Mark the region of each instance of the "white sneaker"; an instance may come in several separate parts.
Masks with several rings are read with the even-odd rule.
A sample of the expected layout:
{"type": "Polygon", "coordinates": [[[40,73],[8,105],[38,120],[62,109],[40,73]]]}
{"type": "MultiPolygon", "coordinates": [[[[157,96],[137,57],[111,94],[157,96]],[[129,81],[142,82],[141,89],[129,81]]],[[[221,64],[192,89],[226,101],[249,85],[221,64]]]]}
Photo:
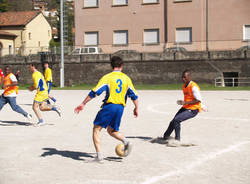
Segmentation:
{"type": "Polygon", "coordinates": [[[60,118],[61,116],[61,109],[57,106],[54,107],[56,108],[55,113],[56,111],[60,118]]]}
{"type": "Polygon", "coordinates": [[[103,164],[104,162],[104,160],[105,159],[96,157],[92,160],[91,160],[87,162],[96,163],[103,164]]]}
{"type": "Polygon", "coordinates": [[[32,115],[30,114],[29,113],[26,117],[28,121],[31,121],[32,119],[32,115]]]}
{"type": "Polygon", "coordinates": [[[167,144],[168,147],[177,147],[181,146],[181,142],[178,140],[172,139],[174,140],[169,140],[167,144]]]}
{"type": "Polygon", "coordinates": [[[132,148],[132,144],[129,142],[125,145],[124,146],[124,157],[128,156],[131,152],[132,148]]]}

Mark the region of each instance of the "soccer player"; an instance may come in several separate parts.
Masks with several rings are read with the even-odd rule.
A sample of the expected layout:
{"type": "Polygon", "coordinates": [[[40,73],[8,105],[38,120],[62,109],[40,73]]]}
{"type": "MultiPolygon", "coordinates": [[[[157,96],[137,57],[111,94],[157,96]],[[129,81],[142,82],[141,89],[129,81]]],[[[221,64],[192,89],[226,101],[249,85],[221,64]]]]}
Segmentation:
{"type": "Polygon", "coordinates": [[[32,116],[25,111],[19,106],[16,103],[16,99],[18,92],[18,82],[14,74],[12,73],[11,72],[11,68],[8,66],[6,66],[5,69],[5,76],[3,79],[3,83],[2,88],[4,89],[4,93],[1,95],[0,100],[0,111],[3,107],[3,106],[9,103],[13,111],[14,111],[21,114],[25,117],[30,121],[32,117],[32,116]]]}
{"type": "Polygon", "coordinates": [[[31,86],[29,88],[30,91],[37,90],[37,92],[33,102],[33,110],[35,113],[38,119],[38,125],[42,125],[44,122],[40,112],[39,109],[42,111],[53,111],[57,112],[59,116],[61,116],[61,112],[59,108],[57,107],[46,103],[49,97],[48,96],[48,90],[47,85],[43,76],[36,68],[37,67],[33,64],[30,64],[30,70],[32,73],[33,83],[35,83],[31,86]]]}
{"type": "Polygon", "coordinates": [[[125,145],[124,151],[126,156],[131,152],[132,144],[123,136],[119,130],[119,128],[124,108],[126,104],[127,97],[130,97],[133,102],[135,107],[133,112],[136,118],[138,115],[138,96],[130,78],[125,74],[121,72],[123,68],[123,62],[121,58],[114,55],[111,59],[111,64],[113,71],[103,76],[98,83],[96,87],[92,89],[88,95],[80,105],[76,107],[74,111],[78,114],[82,110],[84,109],[85,105],[97,95],[99,96],[102,92],[106,91],[106,96],[103,102],[104,102],[100,111],[98,112],[94,121],[93,136],[93,140],[97,155],[94,161],[103,162],[103,157],[101,153],[100,138],[100,133],[103,128],[107,128],[107,131],[111,136],[120,141],[125,145]]]}
{"type": "MultiPolygon", "coordinates": [[[[45,68],[44,77],[48,87],[48,91],[49,97],[55,104],[56,100],[52,95],[51,97],[50,92],[52,85],[53,80],[52,76],[52,72],[50,68],[49,69],[49,65],[47,61],[45,62],[44,63],[44,70],[45,68]]],[[[49,104],[49,101],[48,102],[49,104]]]]}
{"type": "Polygon", "coordinates": [[[175,143],[178,144],[180,143],[180,139],[181,139],[180,135],[181,127],[181,122],[187,120],[196,116],[201,110],[201,104],[202,100],[199,87],[196,83],[191,80],[191,73],[189,70],[185,70],[182,74],[182,79],[184,83],[183,88],[182,86],[184,96],[184,100],[178,100],[177,103],[178,105],[182,105],[181,109],[178,111],[174,118],[170,123],[168,127],[163,137],[166,141],[170,136],[174,129],[175,131],[175,143]]]}

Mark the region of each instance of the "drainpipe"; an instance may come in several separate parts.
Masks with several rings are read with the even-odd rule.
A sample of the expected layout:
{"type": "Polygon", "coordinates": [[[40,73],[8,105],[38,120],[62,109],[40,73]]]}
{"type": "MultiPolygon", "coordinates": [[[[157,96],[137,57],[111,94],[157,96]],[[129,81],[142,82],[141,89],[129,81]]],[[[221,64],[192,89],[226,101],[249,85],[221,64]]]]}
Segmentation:
{"type": "Polygon", "coordinates": [[[164,50],[165,50],[167,45],[168,39],[168,15],[166,14],[168,14],[167,10],[168,6],[168,0],[164,0],[164,50]]]}
{"type": "Polygon", "coordinates": [[[206,0],[206,51],[208,52],[209,51],[208,38],[209,31],[207,30],[209,29],[208,24],[208,0],[206,0]]]}

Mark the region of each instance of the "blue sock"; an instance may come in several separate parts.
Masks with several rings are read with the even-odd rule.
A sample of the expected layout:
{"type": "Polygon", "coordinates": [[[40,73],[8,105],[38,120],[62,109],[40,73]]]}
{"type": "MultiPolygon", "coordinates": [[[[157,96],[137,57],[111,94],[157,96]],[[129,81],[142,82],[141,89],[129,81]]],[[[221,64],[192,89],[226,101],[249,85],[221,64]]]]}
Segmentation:
{"type": "Polygon", "coordinates": [[[47,104],[50,104],[50,102],[51,101],[47,100],[47,104]]]}
{"type": "Polygon", "coordinates": [[[56,99],[53,97],[50,99],[54,102],[56,102],[56,99]]]}
{"type": "Polygon", "coordinates": [[[52,106],[52,110],[55,111],[57,110],[55,106],[52,106]]]}
{"type": "Polygon", "coordinates": [[[43,123],[43,119],[39,119],[39,123],[43,123]]]}

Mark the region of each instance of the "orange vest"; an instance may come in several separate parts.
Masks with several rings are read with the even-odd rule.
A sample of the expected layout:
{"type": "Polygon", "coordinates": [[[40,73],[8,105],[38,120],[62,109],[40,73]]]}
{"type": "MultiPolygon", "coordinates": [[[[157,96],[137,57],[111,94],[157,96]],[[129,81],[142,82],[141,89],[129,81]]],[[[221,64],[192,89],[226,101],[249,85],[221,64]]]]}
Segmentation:
{"type": "MultiPolygon", "coordinates": [[[[4,94],[3,92],[4,96],[6,96],[14,92],[16,92],[17,95],[18,93],[18,86],[12,86],[4,88],[4,94]]],[[[11,75],[15,75],[11,73],[9,74],[8,75],[4,77],[4,85],[8,85],[13,83],[12,82],[10,78],[11,75]]]]}
{"type": "MultiPolygon", "coordinates": [[[[200,89],[199,87],[195,82],[191,81],[190,82],[187,87],[185,87],[185,83],[182,88],[183,90],[184,97],[184,101],[189,102],[194,100],[196,98],[193,95],[192,89],[194,86],[198,87],[199,91],[200,89]]],[[[183,105],[183,108],[187,109],[194,110],[198,109],[200,113],[201,109],[201,103],[199,102],[195,104],[187,104],[183,105]]]]}

